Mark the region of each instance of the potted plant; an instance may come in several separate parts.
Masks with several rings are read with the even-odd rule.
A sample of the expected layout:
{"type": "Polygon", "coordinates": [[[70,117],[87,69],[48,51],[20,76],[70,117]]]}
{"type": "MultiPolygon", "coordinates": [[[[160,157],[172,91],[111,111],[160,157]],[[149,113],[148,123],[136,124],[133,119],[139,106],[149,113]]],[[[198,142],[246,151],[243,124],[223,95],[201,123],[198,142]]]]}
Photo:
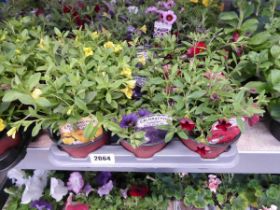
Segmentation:
{"type": "MultiPolygon", "coordinates": [[[[226,71],[224,56],[220,54],[219,44],[208,40],[213,40],[218,35],[214,32],[210,32],[203,34],[190,34],[192,44],[185,42],[189,47],[176,48],[174,44],[170,44],[169,48],[165,48],[157,54],[162,57],[166,58],[166,54],[172,54],[171,59],[165,59],[163,67],[154,73],[149,85],[156,86],[159,93],[155,91],[155,96],[151,98],[151,102],[157,102],[162,107],[167,107],[167,112],[174,118],[174,122],[167,134],[168,138],[172,138],[176,133],[189,149],[196,152],[203,158],[215,158],[229,149],[230,144],[234,143],[239,137],[244,126],[244,117],[252,117],[256,115],[261,115],[264,111],[260,108],[266,101],[263,94],[255,98],[251,97],[248,89],[241,87],[239,83],[232,78],[230,72],[226,71]],[[156,82],[157,85],[152,84],[156,82]]],[[[169,38],[158,41],[162,46],[166,46],[166,42],[169,38]]]]}

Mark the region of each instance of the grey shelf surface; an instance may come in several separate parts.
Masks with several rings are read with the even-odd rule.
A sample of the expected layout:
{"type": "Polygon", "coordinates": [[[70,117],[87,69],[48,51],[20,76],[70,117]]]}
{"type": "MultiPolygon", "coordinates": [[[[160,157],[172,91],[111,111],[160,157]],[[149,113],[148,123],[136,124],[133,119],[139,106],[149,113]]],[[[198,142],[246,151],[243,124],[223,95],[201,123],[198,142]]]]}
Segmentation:
{"type": "Polygon", "coordinates": [[[275,139],[269,132],[264,124],[261,123],[252,128],[248,128],[242,135],[238,143],[231,148],[228,152],[224,153],[218,158],[210,160],[201,159],[199,155],[189,150],[179,141],[173,141],[153,157],[148,159],[135,158],[132,154],[121,147],[116,145],[107,145],[94,152],[93,154],[114,154],[115,158],[115,164],[96,164],[91,162],[90,158],[78,159],[72,158],[65,153],[60,151],[52,144],[47,136],[42,136],[38,141],[40,145],[30,145],[26,156],[16,167],[22,169],[37,169],[60,170],[95,171],[123,171],[146,172],[176,172],[211,173],[280,173],[280,142],[275,139]]]}

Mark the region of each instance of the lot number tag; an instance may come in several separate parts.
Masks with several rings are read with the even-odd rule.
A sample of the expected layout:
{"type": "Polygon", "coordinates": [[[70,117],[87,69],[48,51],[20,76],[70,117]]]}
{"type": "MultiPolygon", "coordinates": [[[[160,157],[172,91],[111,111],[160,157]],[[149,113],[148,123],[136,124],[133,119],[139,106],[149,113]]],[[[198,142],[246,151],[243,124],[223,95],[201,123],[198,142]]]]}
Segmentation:
{"type": "Polygon", "coordinates": [[[113,154],[90,154],[90,157],[91,163],[96,164],[115,164],[115,155],[113,154]]]}

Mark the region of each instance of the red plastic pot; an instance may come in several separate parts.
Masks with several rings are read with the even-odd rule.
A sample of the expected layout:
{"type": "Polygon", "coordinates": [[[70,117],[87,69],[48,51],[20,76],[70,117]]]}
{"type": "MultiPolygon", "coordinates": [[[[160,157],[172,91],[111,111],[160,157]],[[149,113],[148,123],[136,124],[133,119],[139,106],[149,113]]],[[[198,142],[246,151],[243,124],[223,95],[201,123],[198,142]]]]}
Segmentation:
{"type": "Polygon", "coordinates": [[[19,145],[20,143],[20,135],[17,133],[14,140],[12,137],[8,137],[6,134],[6,131],[4,131],[0,133],[0,155],[4,154],[4,153],[10,149],[15,147],[19,145]]]}
{"type": "Polygon", "coordinates": [[[221,154],[224,152],[228,151],[230,149],[230,145],[231,145],[238,140],[241,135],[240,133],[239,135],[234,138],[231,142],[220,144],[207,144],[198,142],[194,139],[193,138],[185,139],[181,139],[182,143],[188,147],[191,150],[197,153],[202,157],[200,158],[208,159],[212,159],[216,158],[221,154]]]}
{"type": "Polygon", "coordinates": [[[72,144],[70,145],[61,143],[57,143],[57,142],[59,142],[60,137],[54,134],[51,134],[52,137],[53,138],[58,145],[59,149],[60,149],[68,153],[71,157],[78,158],[86,158],[91,152],[95,151],[101,147],[106,144],[109,138],[109,134],[107,133],[103,133],[103,134],[92,141],[86,143],[76,144],[72,144]]]}
{"type": "Polygon", "coordinates": [[[153,157],[156,153],[160,151],[168,144],[163,141],[152,144],[144,144],[136,148],[129,144],[127,141],[123,140],[120,143],[124,148],[132,153],[137,157],[140,158],[149,158],[153,157]]]}

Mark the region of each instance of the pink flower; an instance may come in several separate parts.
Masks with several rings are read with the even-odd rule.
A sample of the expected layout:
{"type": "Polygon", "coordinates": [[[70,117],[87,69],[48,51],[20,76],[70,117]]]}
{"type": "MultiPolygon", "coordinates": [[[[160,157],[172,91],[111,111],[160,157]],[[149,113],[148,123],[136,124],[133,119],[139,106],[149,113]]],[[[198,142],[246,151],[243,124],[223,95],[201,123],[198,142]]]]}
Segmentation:
{"type": "Polygon", "coordinates": [[[211,192],[216,193],[219,186],[222,182],[221,181],[219,178],[216,177],[218,176],[210,174],[208,177],[209,178],[208,183],[208,188],[209,188],[211,192]]]}
{"type": "Polygon", "coordinates": [[[73,195],[71,192],[68,198],[67,197],[67,202],[65,208],[65,210],[89,210],[89,206],[85,204],[79,203],[74,203],[72,202],[73,196],[73,195]]]}
{"type": "Polygon", "coordinates": [[[232,41],[237,42],[240,36],[241,35],[237,32],[234,32],[232,36],[232,41]]]}
{"type": "Polygon", "coordinates": [[[173,0],[169,0],[166,2],[159,2],[159,5],[168,10],[169,9],[170,9],[176,5],[174,1],[173,0]]]}
{"type": "Polygon", "coordinates": [[[169,25],[172,25],[176,22],[177,18],[176,14],[171,10],[167,10],[169,11],[161,11],[161,15],[162,19],[163,22],[169,25]]]}
{"type": "Polygon", "coordinates": [[[145,13],[158,13],[159,11],[155,6],[152,6],[148,7],[145,11],[145,13]]]}

